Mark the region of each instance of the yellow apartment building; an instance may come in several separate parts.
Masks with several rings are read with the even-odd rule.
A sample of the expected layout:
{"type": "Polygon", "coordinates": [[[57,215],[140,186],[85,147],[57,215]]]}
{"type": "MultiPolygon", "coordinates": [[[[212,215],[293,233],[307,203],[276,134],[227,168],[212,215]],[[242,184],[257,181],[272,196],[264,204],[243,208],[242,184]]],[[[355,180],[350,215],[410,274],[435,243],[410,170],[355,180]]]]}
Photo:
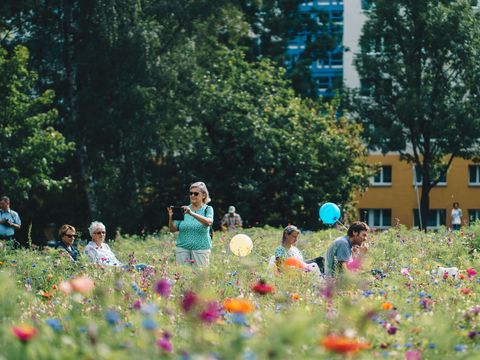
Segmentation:
{"type": "MultiPolygon", "coordinates": [[[[368,223],[369,226],[381,229],[394,225],[397,219],[404,225],[409,227],[419,226],[418,205],[421,194],[421,177],[416,175],[414,182],[414,167],[406,162],[400,160],[398,153],[388,153],[384,155],[372,151],[367,160],[371,164],[381,164],[381,169],[370,181],[370,185],[364,193],[356,195],[356,208],[359,219],[368,223]],[[417,183],[418,195],[417,199],[415,182],[417,183]]],[[[428,228],[435,229],[442,225],[450,227],[450,214],[453,202],[459,202],[463,215],[462,219],[466,224],[480,218],[480,164],[458,158],[454,159],[446,176],[430,193],[430,215],[426,220],[428,228]]]]}

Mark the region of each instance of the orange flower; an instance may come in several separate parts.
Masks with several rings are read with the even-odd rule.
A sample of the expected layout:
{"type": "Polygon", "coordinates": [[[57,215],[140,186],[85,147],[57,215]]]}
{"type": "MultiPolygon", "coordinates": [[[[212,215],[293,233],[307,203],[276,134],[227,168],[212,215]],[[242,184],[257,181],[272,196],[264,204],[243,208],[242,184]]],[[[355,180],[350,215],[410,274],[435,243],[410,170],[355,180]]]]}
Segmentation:
{"type": "Polygon", "coordinates": [[[29,325],[25,324],[21,324],[17,326],[12,326],[11,330],[14,335],[20,340],[23,342],[27,342],[28,341],[37,335],[38,331],[33,327],[29,325]]]}
{"type": "Polygon", "coordinates": [[[37,294],[45,298],[50,299],[52,296],[52,294],[46,291],[42,290],[40,290],[37,294]]]}
{"type": "Polygon", "coordinates": [[[292,300],[297,301],[301,298],[300,297],[297,293],[293,293],[291,296],[292,300]]]}
{"type": "Polygon", "coordinates": [[[54,291],[58,289],[57,285],[55,284],[52,285],[52,290],[54,291]]]}
{"type": "Polygon", "coordinates": [[[253,311],[253,306],[251,302],[247,300],[241,299],[234,299],[228,298],[224,301],[223,305],[226,311],[230,312],[241,313],[248,313],[253,311]]]}
{"type": "Polygon", "coordinates": [[[62,281],[59,285],[60,290],[65,294],[69,294],[73,292],[84,294],[90,293],[94,287],[94,281],[87,277],[80,277],[67,281],[62,281]]]}
{"type": "Polygon", "coordinates": [[[85,294],[89,293],[93,290],[94,286],[94,281],[87,277],[79,277],[81,278],[76,278],[71,280],[70,283],[73,291],[78,293],[85,294]]]}
{"type": "Polygon", "coordinates": [[[332,352],[352,354],[364,349],[369,349],[371,344],[361,342],[357,340],[350,338],[345,337],[332,334],[321,340],[321,344],[327,349],[332,352]]]}
{"type": "Polygon", "coordinates": [[[393,309],[393,304],[390,302],[383,302],[381,306],[383,310],[389,310],[393,309]]]}
{"type": "Polygon", "coordinates": [[[305,268],[305,264],[300,260],[296,258],[290,257],[286,259],[285,260],[283,264],[285,268],[296,268],[301,269],[305,268]]]}
{"type": "Polygon", "coordinates": [[[464,274],[459,274],[458,277],[459,279],[464,280],[466,279],[466,275],[464,274]]]}
{"type": "Polygon", "coordinates": [[[461,290],[462,294],[466,295],[470,295],[472,292],[473,291],[469,288],[461,288],[461,290]]]}

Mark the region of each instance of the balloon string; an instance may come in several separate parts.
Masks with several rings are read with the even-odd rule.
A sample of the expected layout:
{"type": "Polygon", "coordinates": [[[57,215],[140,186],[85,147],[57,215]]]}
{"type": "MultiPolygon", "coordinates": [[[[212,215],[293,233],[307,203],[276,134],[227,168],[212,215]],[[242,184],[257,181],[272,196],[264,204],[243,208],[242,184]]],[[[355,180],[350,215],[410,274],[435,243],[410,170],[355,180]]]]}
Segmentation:
{"type": "Polygon", "coordinates": [[[337,220],[337,224],[338,223],[343,226],[347,231],[349,229],[339,220],[337,220]]]}

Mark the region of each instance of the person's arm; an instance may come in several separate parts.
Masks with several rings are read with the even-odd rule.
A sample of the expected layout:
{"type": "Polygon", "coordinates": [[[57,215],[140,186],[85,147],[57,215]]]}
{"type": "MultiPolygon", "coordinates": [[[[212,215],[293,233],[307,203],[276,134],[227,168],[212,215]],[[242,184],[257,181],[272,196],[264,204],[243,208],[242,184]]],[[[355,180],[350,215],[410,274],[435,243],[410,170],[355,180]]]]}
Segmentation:
{"type": "Polygon", "coordinates": [[[11,220],[6,220],[6,224],[12,227],[16,230],[19,230],[21,227],[21,221],[18,215],[19,214],[13,213],[12,216],[13,221],[11,220]]]}
{"type": "Polygon", "coordinates": [[[170,232],[175,232],[179,230],[173,221],[173,209],[170,207],[168,207],[167,210],[169,216],[168,227],[168,228],[170,232]]]}
{"type": "Polygon", "coordinates": [[[190,215],[191,216],[201,223],[202,225],[207,226],[211,226],[213,223],[213,210],[210,206],[207,210],[207,216],[203,216],[199,214],[195,213],[187,206],[182,206],[186,214],[190,215]],[[211,215],[209,214],[211,211],[211,215]]]}
{"type": "Polygon", "coordinates": [[[237,214],[237,221],[236,225],[240,228],[244,227],[243,226],[242,220],[240,216],[240,215],[237,214]]]}

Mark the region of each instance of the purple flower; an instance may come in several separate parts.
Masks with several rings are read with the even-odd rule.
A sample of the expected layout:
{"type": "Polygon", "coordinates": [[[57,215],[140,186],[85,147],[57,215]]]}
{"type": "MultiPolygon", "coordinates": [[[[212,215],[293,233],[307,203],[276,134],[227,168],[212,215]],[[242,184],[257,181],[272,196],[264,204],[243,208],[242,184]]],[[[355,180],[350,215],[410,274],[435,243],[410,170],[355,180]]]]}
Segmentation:
{"type": "Polygon", "coordinates": [[[220,315],[218,309],[218,304],[216,301],[212,301],[207,304],[206,309],[199,314],[200,319],[204,322],[209,324],[214,322],[218,319],[220,315]]]}
{"type": "Polygon", "coordinates": [[[470,331],[468,335],[468,336],[470,339],[474,339],[477,333],[476,331],[470,331]]]}
{"type": "Polygon", "coordinates": [[[136,310],[139,310],[140,309],[142,305],[141,301],[137,299],[138,300],[135,300],[133,304],[133,308],[136,310]]]}
{"type": "Polygon", "coordinates": [[[167,298],[170,296],[171,288],[171,284],[169,280],[165,279],[162,279],[160,280],[154,284],[154,291],[158,294],[165,298],[167,298]]]}
{"type": "Polygon", "coordinates": [[[182,300],[181,305],[182,309],[186,312],[189,312],[194,305],[198,302],[198,297],[193,291],[189,290],[190,291],[185,292],[184,296],[182,300]]]}
{"type": "Polygon", "coordinates": [[[395,335],[397,331],[397,328],[395,326],[392,326],[388,327],[387,331],[389,335],[395,335]]]}
{"type": "Polygon", "coordinates": [[[164,337],[157,340],[157,346],[164,351],[169,353],[173,351],[173,346],[169,339],[165,337],[164,337]]]}

